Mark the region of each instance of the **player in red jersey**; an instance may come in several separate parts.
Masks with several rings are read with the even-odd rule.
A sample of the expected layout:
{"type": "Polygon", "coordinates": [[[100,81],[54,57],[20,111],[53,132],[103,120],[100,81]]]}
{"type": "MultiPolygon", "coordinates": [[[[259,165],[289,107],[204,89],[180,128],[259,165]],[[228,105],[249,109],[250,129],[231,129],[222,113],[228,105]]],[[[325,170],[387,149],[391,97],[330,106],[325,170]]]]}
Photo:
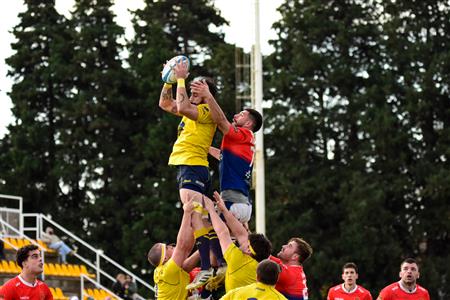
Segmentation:
{"type": "Polygon", "coordinates": [[[43,272],[43,264],[40,249],[35,245],[28,245],[18,249],[16,256],[16,263],[22,268],[22,272],[17,276],[7,281],[0,290],[0,300],[53,300],[53,297],[49,289],[46,284],[38,280],[37,276],[43,272]]]}
{"type": "Polygon", "coordinates": [[[303,263],[311,256],[313,251],[311,246],[304,240],[300,238],[295,237],[290,239],[286,245],[283,245],[281,250],[276,257],[270,255],[270,260],[271,260],[277,263],[281,266],[281,272],[278,281],[275,288],[284,295],[289,300],[308,300],[308,294],[306,280],[306,276],[303,270],[303,263]]]}
{"type": "Polygon", "coordinates": [[[372,297],[369,291],[360,286],[355,283],[358,278],[358,271],[357,267],[355,263],[350,262],[343,265],[342,271],[342,278],[344,281],[344,283],[337,285],[329,289],[327,300],[353,300],[357,299],[362,300],[372,300],[372,297]]]}
{"type": "Polygon", "coordinates": [[[399,276],[400,276],[400,281],[394,283],[384,288],[380,293],[377,300],[395,300],[399,299],[404,300],[430,300],[429,294],[427,290],[416,283],[420,275],[418,265],[415,259],[410,258],[406,258],[401,264],[399,276]]]}

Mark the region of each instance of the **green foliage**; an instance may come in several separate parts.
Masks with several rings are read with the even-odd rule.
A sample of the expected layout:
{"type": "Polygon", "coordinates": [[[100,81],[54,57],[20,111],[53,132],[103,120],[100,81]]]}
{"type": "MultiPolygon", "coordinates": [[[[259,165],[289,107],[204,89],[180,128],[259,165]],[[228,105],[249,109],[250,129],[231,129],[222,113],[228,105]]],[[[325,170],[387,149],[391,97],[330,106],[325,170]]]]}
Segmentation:
{"type": "MultiPolygon", "coordinates": [[[[376,2],[350,1],[286,1],[279,9],[283,18],[274,26],[278,32],[278,39],[273,41],[275,52],[266,61],[270,86],[266,93],[270,95],[272,107],[266,111],[267,136],[265,140],[269,173],[269,219],[287,224],[272,227],[276,232],[268,232],[278,246],[294,235],[302,235],[313,244],[315,253],[310,261],[305,265],[312,299],[325,297],[329,287],[339,282],[340,267],[347,261],[355,261],[360,267],[360,282],[376,296],[382,287],[395,280],[400,260],[411,255],[424,263],[422,269],[434,274],[444,274],[436,262],[448,259],[448,208],[443,207],[442,197],[449,194],[443,187],[447,177],[437,176],[447,164],[446,149],[438,145],[445,145],[449,110],[447,82],[443,82],[445,64],[441,58],[448,56],[447,37],[449,6],[443,2],[416,1],[376,2]],[[429,248],[434,242],[441,246],[429,248]],[[433,219],[432,214],[444,216],[433,219]]],[[[449,293],[444,284],[446,275],[421,278],[421,283],[430,290],[433,299],[449,293]]]]}

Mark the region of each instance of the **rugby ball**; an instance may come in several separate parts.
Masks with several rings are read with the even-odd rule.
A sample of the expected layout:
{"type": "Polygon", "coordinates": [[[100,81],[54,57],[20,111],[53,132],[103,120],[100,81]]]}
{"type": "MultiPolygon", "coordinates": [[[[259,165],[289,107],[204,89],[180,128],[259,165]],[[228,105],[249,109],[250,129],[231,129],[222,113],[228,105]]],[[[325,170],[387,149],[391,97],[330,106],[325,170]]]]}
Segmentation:
{"type": "Polygon", "coordinates": [[[187,62],[188,71],[190,67],[190,62],[188,58],[187,57],[182,55],[178,55],[170,59],[165,65],[161,73],[162,79],[165,83],[172,84],[176,83],[177,79],[174,74],[173,69],[177,63],[185,61],[185,62],[187,62]]]}

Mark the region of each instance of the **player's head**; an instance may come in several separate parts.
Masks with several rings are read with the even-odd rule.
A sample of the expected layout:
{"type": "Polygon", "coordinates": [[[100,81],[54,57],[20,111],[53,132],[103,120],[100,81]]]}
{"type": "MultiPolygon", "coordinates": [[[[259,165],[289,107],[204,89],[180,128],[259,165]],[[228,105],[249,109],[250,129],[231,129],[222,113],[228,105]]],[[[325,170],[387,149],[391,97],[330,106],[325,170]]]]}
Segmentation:
{"type": "Polygon", "coordinates": [[[37,245],[27,245],[18,249],[16,255],[16,261],[18,265],[22,268],[22,272],[30,273],[36,276],[43,272],[43,265],[42,260],[41,253],[37,245]]]}
{"type": "Polygon", "coordinates": [[[420,277],[419,268],[419,267],[416,260],[412,258],[407,258],[401,263],[399,277],[400,277],[402,282],[406,285],[414,285],[419,277],[420,277]]]}
{"type": "Polygon", "coordinates": [[[269,257],[270,253],[271,253],[272,247],[271,243],[263,234],[255,233],[250,233],[248,236],[247,254],[251,255],[255,260],[259,262],[269,257]]]}
{"type": "Polygon", "coordinates": [[[262,115],[257,111],[253,109],[249,108],[246,109],[238,113],[233,116],[233,124],[234,124],[238,127],[243,127],[253,131],[253,132],[257,132],[261,127],[263,122],[262,115]]]}
{"type": "Polygon", "coordinates": [[[312,247],[304,240],[302,238],[294,237],[289,240],[287,244],[283,245],[281,250],[277,255],[284,263],[291,262],[297,262],[302,264],[312,255],[313,251],[312,247]]]}
{"type": "Polygon", "coordinates": [[[342,268],[342,278],[344,281],[345,285],[350,286],[354,286],[356,283],[357,278],[358,280],[358,270],[356,264],[352,262],[348,262],[347,264],[346,262],[342,268]]]}
{"type": "MultiPolygon", "coordinates": [[[[192,82],[199,81],[205,81],[208,86],[209,90],[213,97],[216,97],[217,91],[217,87],[214,81],[211,77],[200,76],[193,78],[192,82]]],[[[195,93],[191,91],[191,95],[190,100],[191,103],[196,105],[201,104],[206,102],[206,99],[204,99],[200,97],[195,93]]]]}
{"type": "Polygon", "coordinates": [[[264,259],[258,264],[257,271],[257,281],[269,285],[275,285],[277,282],[281,271],[281,267],[276,263],[268,259],[264,259]]]}
{"type": "Polygon", "coordinates": [[[156,267],[162,265],[171,258],[174,250],[174,245],[172,244],[168,245],[164,243],[156,243],[156,244],[152,246],[147,255],[148,260],[152,265],[156,267]]]}

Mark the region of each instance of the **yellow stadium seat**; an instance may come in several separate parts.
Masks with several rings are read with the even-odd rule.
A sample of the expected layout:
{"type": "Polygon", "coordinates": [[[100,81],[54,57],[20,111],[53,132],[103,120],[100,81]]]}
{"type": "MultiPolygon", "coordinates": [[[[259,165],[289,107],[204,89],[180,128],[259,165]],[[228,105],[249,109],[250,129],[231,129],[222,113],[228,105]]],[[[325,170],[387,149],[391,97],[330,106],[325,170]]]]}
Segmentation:
{"type": "Polygon", "coordinates": [[[81,265],[80,267],[81,273],[87,275],[88,277],[95,278],[95,274],[89,273],[85,265],[81,265]]]}
{"type": "Polygon", "coordinates": [[[66,264],[62,264],[60,265],[61,267],[61,275],[64,276],[70,276],[70,272],[69,272],[66,264]]]}
{"type": "Polygon", "coordinates": [[[56,297],[57,298],[63,300],[67,299],[69,298],[65,296],[62,291],[61,288],[57,287],[56,289],[55,287],[56,297]]]}
{"type": "Polygon", "coordinates": [[[15,263],[17,262],[9,261],[9,267],[10,273],[20,273],[21,271],[20,267],[15,263]]]}
{"type": "Polygon", "coordinates": [[[9,269],[9,265],[8,261],[4,260],[2,260],[1,263],[1,267],[0,272],[3,273],[12,273],[9,269]]]}
{"type": "Polygon", "coordinates": [[[4,244],[4,248],[9,250],[12,249],[14,248],[9,244],[12,243],[11,240],[11,238],[7,238],[9,237],[5,238],[4,239],[5,243],[4,244]]]}
{"type": "Polygon", "coordinates": [[[75,276],[79,277],[82,273],[79,265],[72,265],[73,267],[75,276]]]}
{"type": "Polygon", "coordinates": [[[48,263],[46,267],[43,267],[46,269],[44,269],[46,273],[46,274],[54,276],[58,275],[57,274],[57,272],[53,263],[48,263]]]}
{"type": "Polygon", "coordinates": [[[102,295],[99,289],[94,289],[94,299],[97,300],[103,300],[102,295]]]}

